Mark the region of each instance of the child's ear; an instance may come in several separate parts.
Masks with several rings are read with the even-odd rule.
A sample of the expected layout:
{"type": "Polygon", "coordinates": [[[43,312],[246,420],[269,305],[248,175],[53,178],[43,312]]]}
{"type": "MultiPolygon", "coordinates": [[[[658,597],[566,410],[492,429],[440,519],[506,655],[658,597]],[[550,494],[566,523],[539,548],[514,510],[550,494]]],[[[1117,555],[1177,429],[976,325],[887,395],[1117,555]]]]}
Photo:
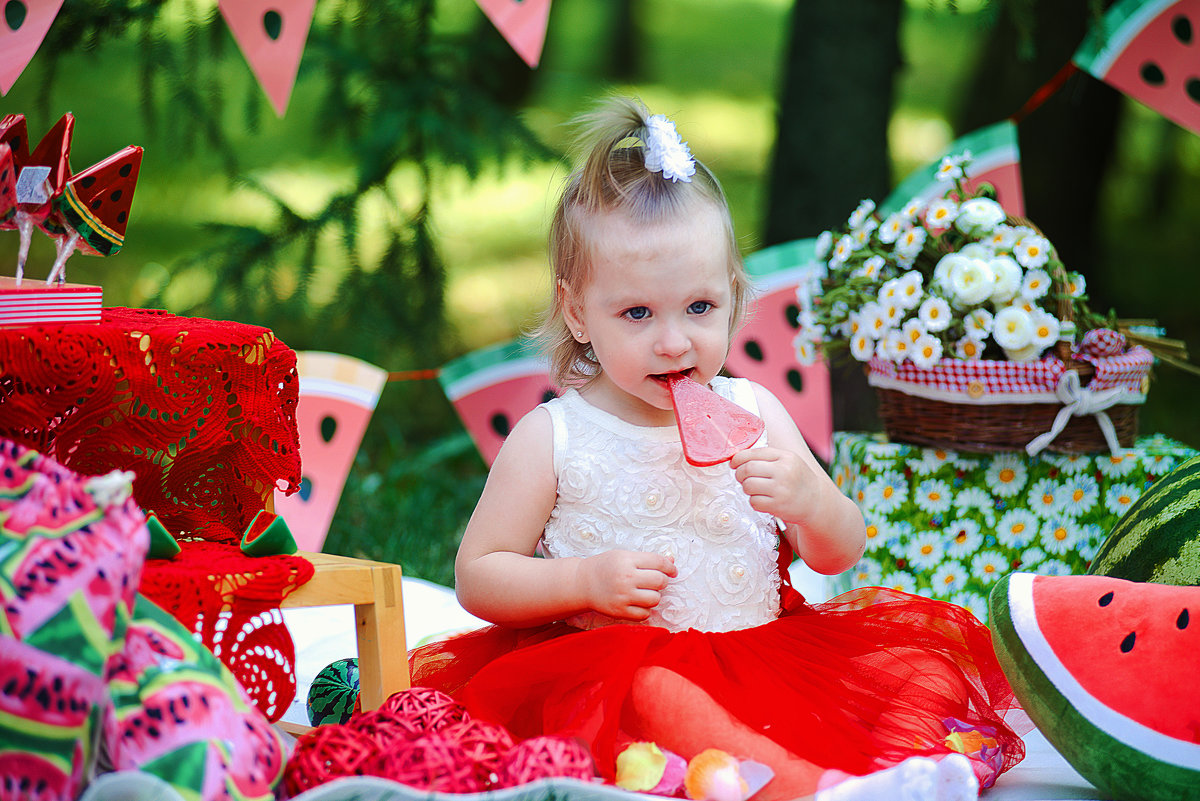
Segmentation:
{"type": "Polygon", "coordinates": [[[583,324],[582,316],[579,308],[578,297],[569,284],[564,279],[558,279],[557,288],[559,303],[564,319],[572,334],[578,340],[584,342],[588,340],[586,328],[583,324]]]}

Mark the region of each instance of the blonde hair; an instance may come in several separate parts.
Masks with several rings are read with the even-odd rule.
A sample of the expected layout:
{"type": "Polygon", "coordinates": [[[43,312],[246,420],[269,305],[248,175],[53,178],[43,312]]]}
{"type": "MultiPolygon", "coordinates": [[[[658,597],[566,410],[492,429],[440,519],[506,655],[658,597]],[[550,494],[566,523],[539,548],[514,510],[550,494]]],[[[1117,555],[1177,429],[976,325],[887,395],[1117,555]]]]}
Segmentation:
{"type": "Polygon", "coordinates": [[[600,366],[587,343],[579,343],[563,318],[563,284],[578,292],[589,283],[591,266],[587,223],[598,214],[620,212],[634,223],[650,225],[694,213],[696,203],[708,203],[718,210],[725,223],[732,305],[730,334],[740,323],[748,295],[748,284],[725,195],[717,178],[697,159],[691,181],[673,181],[647,168],[644,154],[650,112],[639,100],[619,97],[610,99],[577,120],[580,132],[574,170],[569,177],[554,214],[549,235],[550,258],[554,273],[554,299],[535,335],[550,359],[553,377],[560,386],[586,383],[600,373],[600,366]]]}

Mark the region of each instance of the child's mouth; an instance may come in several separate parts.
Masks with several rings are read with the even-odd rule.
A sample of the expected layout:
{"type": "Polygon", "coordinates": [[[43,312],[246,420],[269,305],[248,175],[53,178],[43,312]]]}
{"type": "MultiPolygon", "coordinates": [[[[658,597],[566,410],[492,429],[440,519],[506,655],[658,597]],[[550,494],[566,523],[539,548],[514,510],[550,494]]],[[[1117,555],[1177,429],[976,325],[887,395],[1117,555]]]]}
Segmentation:
{"type": "Polygon", "coordinates": [[[650,376],[651,378],[660,383],[666,384],[673,377],[679,376],[690,377],[694,371],[694,368],[689,368],[684,370],[667,373],[655,374],[650,376]]]}

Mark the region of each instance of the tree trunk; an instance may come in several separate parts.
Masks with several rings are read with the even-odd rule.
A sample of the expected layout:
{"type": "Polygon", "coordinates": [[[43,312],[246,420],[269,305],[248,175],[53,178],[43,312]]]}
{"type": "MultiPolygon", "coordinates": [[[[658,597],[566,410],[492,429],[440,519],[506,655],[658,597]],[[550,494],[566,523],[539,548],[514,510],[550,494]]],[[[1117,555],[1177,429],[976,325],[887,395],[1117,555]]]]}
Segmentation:
{"type": "MultiPolygon", "coordinates": [[[[894,102],[894,76],[901,63],[898,34],[903,4],[901,0],[877,0],[868,3],[839,0],[797,0],[792,7],[790,42],[782,76],[775,148],[772,162],[764,243],[770,245],[810,236],[843,223],[860,199],[885,197],[892,180],[887,133],[894,102]]],[[[834,427],[839,430],[879,428],[874,402],[859,365],[833,369],[834,427]]]]}

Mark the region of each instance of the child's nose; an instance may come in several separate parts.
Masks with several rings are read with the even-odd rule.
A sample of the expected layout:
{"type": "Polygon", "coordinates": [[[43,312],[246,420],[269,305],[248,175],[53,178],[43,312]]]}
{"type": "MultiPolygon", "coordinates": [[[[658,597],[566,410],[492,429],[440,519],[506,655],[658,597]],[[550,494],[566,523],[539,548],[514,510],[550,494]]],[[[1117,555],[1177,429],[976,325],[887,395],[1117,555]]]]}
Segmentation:
{"type": "Polygon", "coordinates": [[[680,325],[666,322],[660,329],[656,342],[656,353],[661,356],[668,357],[676,357],[686,352],[690,346],[690,339],[680,325]]]}

